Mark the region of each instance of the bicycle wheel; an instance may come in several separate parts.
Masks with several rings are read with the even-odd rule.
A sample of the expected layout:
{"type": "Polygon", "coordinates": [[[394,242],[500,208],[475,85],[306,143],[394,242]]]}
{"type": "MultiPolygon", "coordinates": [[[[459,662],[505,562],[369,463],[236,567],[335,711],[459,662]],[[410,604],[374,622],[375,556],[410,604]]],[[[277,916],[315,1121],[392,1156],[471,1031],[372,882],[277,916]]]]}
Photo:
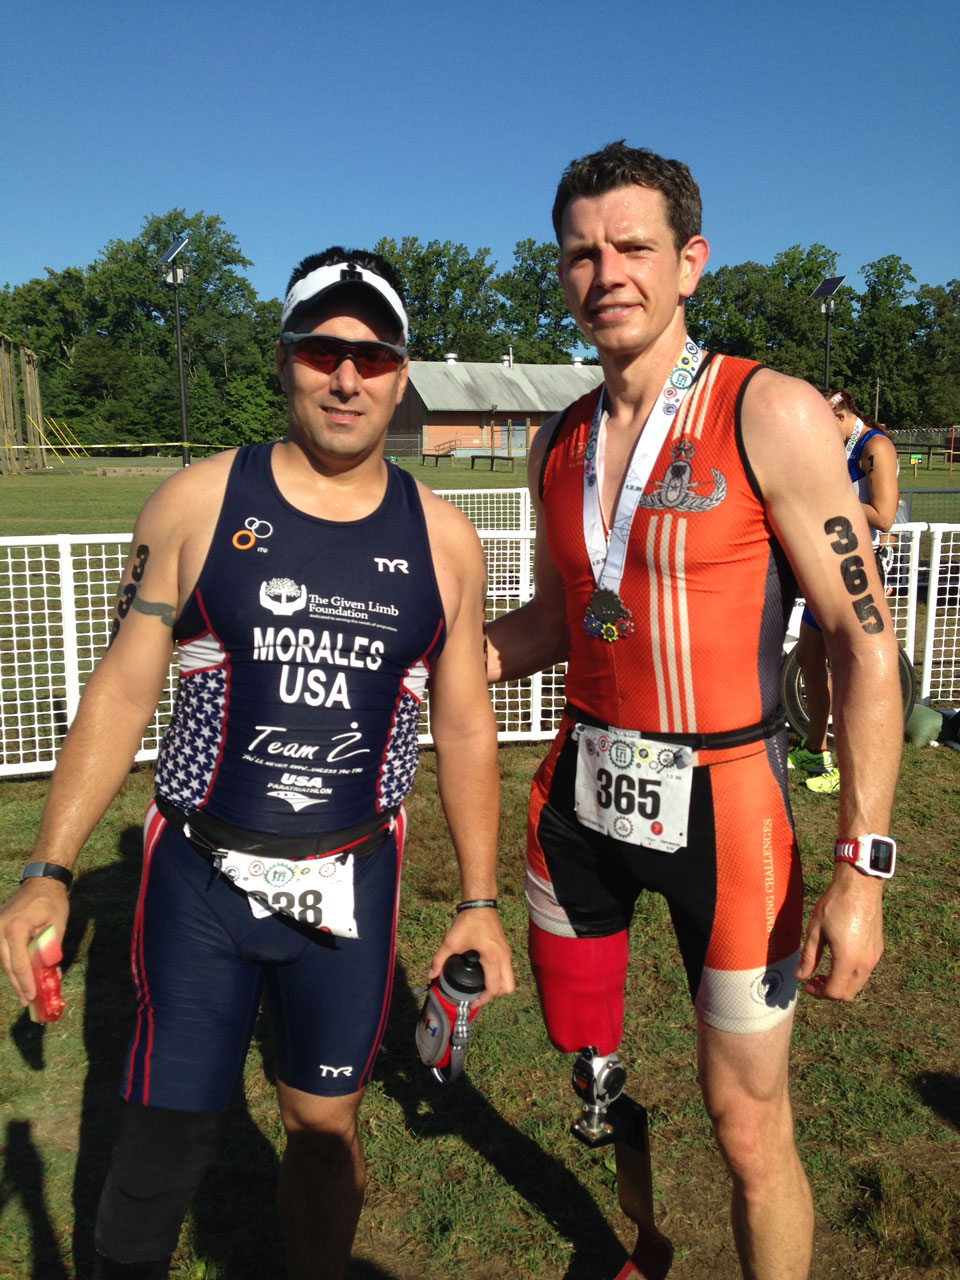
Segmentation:
{"type": "MultiPolygon", "coordinates": [[[[804,742],[809,724],[803,679],[794,647],[783,659],[781,671],[781,696],[789,725],[804,742]]],[[[898,651],[898,667],[904,723],[908,720],[916,701],[916,680],[913,667],[905,651],[901,647],[898,651]]],[[[828,722],[828,745],[833,748],[832,716],[828,722]]]]}

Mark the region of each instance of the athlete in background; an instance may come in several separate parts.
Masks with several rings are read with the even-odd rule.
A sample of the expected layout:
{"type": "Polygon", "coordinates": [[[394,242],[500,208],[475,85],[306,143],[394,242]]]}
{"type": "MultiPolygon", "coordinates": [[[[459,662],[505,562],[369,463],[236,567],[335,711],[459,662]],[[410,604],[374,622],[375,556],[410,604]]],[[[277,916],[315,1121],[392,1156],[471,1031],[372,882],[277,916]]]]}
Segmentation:
{"type": "MultiPolygon", "coordinates": [[[[843,389],[823,393],[839,428],[846,452],[848,472],[866,517],[882,581],[887,582],[882,559],[883,550],[890,545],[881,543],[896,519],[899,499],[898,464],[895,447],[884,427],[861,414],[850,392],[843,389]]],[[[807,771],[806,787],[817,794],[837,794],[840,786],[839,772],[828,749],[828,727],[831,697],[826,645],[813,613],[807,605],[803,611],[796,652],[796,656],[803,677],[809,723],[805,740],[789,753],[788,766],[807,771]]]]}
{"type": "Polygon", "coordinates": [[[263,987],[274,1019],[278,1102],[288,1139],[278,1181],[288,1272],[296,1280],[333,1280],[345,1272],[366,1184],[356,1116],[385,1026],[392,981],[406,795],[416,767],[419,708],[428,679],[440,794],[459,864],[463,902],[432,962],[433,978],[449,954],[473,948],[481,954],[487,999],[513,989],[509,950],[495,910],[498,785],[495,724],[483,671],[484,566],[479,539],[464,516],[382,458],[387,425],[407,383],[407,321],[399,280],[378,256],[335,248],[302,261],[288,285],[276,365],[289,410],[286,438],[202,460],[166,481],[141,511],[120,588],[112,644],[88,683],[56,768],[28,876],[0,914],[0,960],[23,1004],[35,995],[26,944],[50,923],[63,938],[70,873],[84,842],[124,780],[160,696],[176,642],[181,667],[177,703],[158,759],[132,953],[138,1008],[123,1081],[120,1132],[96,1221],[97,1277],[166,1277],[185,1211],[217,1149],[224,1114],[239,1081],[263,987]]]}
{"type": "MultiPolygon", "coordinates": [[[[515,679],[567,659],[566,711],[554,746],[533,782],[529,824],[527,882],[531,957],[549,1035],[560,1050],[613,1053],[621,1038],[628,927],[641,890],[661,891],[669,903],[697,1014],[699,1071],[704,1100],[732,1178],[734,1234],[744,1276],[788,1280],[808,1275],[812,1241],[812,1197],[795,1148],[788,1088],[788,1053],[798,982],[813,996],[852,1001],[882,954],[881,879],[860,872],[861,844],[838,843],[834,878],[816,905],[801,949],[802,884],[786,790],[786,734],[778,707],[780,658],[792,567],[821,620],[833,663],[840,776],[839,834],[845,842],[887,834],[902,737],[896,647],[862,511],[848,480],[836,427],[822,397],[808,384],[743,361],[702,353],[687,339],[684,307],[707,261],[698,190],[685,165],[615,143],[568,166],[553,205],[564,297],[585,338],[597,348],[606,382],[540,430],[529,457],[530,490],[537,516],[533,599],[487,627],[489,679],[515,679]]],[[[642,1236],[624,1275],[663,1276],[671,1260],[642,1236]]]]}

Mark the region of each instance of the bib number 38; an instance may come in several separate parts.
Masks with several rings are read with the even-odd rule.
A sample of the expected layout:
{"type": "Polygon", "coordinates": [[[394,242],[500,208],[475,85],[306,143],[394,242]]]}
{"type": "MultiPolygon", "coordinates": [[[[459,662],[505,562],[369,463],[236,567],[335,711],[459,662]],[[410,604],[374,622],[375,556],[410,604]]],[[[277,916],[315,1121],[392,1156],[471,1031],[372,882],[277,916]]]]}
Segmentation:
{"type": "Polygon", "coordinates": [[[578,725],[574,731],[578,746],[575,798],[576,817],[583,826],[627,843],[671,853],[686,844],[692,779],[691,756],[684,748],[669,743],[646,741],[637,732],[578,725]]]}
{"type": "Polygon", "coordinates": [[[219,870],[247,895],[251,912],[258,919],[271,914],[284,915],[322,931],[349,938],[358,936],[354,908],[354,860],[352,855],[343,860],[333,857],[296,861],[258,856],[221,849],[218,861],[219,870]]]}

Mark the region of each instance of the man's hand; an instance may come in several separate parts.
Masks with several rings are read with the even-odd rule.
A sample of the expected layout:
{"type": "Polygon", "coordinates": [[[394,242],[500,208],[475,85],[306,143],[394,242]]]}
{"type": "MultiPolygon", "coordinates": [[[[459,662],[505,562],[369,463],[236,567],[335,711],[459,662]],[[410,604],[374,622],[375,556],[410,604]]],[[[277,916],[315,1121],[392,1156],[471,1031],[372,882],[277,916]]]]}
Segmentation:
{"type": "Polygon", "coordinates": [[[27,880],[10,899],[0,912],[0,963],[22,1005],[27,1006],[36,996],[36,985],[28,948],[29,942],[51,924],[55,927],[58,942],[62,942],[69,912],[69,902],[65,885],[53,879],[37,877],[27,880]]]}
{"type": "Polygon", "coordinates": [[[862,990],[883,952],[882,894],[883,882],[875,877],[868,877],[852,867],[840,864],[836,867],[833,881],[820,898],[811,916],[796,975],[807,993],[817,998],[851,1001],[862,990]],[[817,973],[826,946],[832,955],[828,973],[817,973]]]}
{"type": "Polygon", "coordinates": [[[478,952],[483,970],[485,991],[474,1004],[478,1009],[498,996],[511,993],[515,988],[510,956],[510,948],[495,909],[489,908],[471,908],[457,914],[433,959],[428,976],[428,982],[439,976],[449,955],[465,952],[472,949],[478,952]]]}

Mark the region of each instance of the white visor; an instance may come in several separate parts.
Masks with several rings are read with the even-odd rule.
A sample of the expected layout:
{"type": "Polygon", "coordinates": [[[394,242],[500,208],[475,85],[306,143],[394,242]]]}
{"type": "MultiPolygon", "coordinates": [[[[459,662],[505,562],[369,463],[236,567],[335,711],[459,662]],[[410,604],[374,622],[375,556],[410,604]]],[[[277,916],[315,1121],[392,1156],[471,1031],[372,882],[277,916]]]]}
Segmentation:
{"type": "Polygon", "coordinates": [[[285,299],[281,319],[282,328],[286,328],[288,320],[294,311],[305,306],[318,304],[322,297],[337,289],[364,287],[372,289],[387,306],[402,328],[402,341],[405,346],[408,339],[408,318],[400,297],[387,281],[375,273],[347,261],[318,267],[293,285],[285,299]]]}

